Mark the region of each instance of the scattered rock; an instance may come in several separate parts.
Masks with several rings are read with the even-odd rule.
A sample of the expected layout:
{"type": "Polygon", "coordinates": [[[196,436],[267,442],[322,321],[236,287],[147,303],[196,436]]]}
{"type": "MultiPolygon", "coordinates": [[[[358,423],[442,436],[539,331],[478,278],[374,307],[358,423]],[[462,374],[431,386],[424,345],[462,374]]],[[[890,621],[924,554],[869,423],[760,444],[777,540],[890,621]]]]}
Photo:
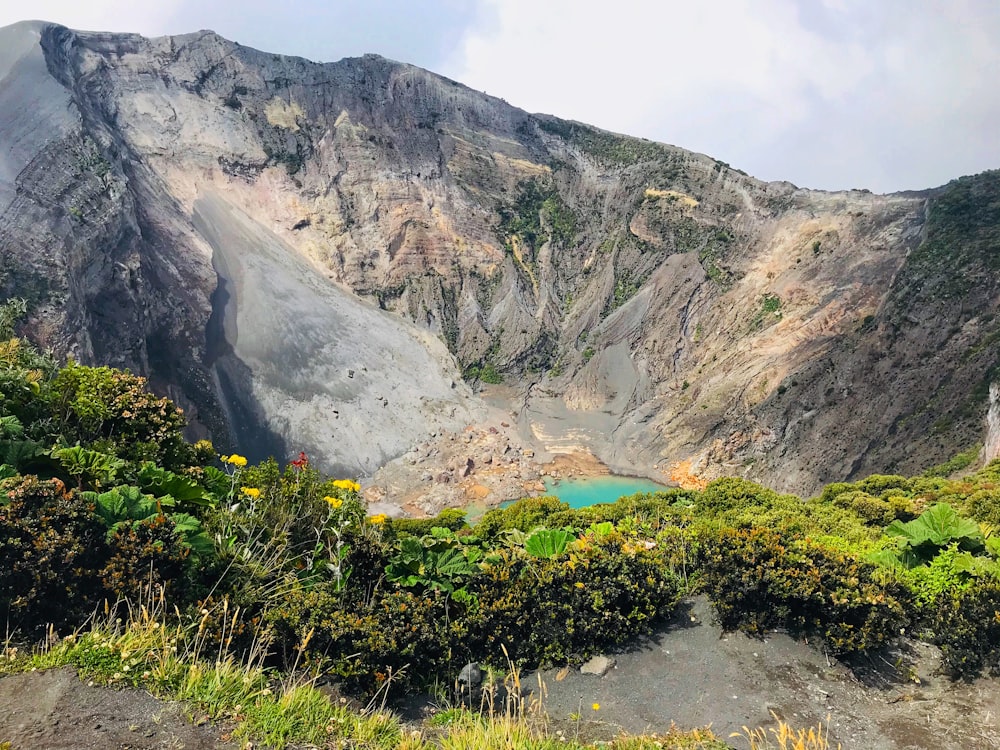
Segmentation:
{"type": "Polygon", "coordinates": [[[603,655],[599,655],[594,657],[580,667],[581,674],[591,674],[603,677],[608,671],[614,667],[616,663],[614,659],[603,655]]]}
{"type": "Polygon", "coordinates": [[[482,672],[479,663],[473,662],[465,665],[460,671],[456,681],[461,686],[468,686],[475,687],[481,684],[482,680],[482,672]]]}
{"type": "Polygon", "coordinates": [[[483,500],[490,495],[490,489],[484,485],[478,484],[473,484],[466,492],[466,496],[476,500],[483,500]]]}
{"type": "Polygon", "coordinates": [[[475,463],[471,457],[467,459],[461,473],[462,477],[467,477],[474,471],[475,463]]]}

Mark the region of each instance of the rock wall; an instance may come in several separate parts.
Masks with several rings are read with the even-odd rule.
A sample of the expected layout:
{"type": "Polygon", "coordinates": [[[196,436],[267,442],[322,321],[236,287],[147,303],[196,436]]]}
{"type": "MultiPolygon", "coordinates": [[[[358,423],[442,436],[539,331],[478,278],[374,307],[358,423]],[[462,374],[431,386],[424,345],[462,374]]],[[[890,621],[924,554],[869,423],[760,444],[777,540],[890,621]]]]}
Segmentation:
{"type": "MultiPolygon", "coordinates": [[[[418,68],[372,56],[323,64],[251,50],[207,32],[166,38],[84,33],[42,24],[5,28],[0,63],[0,138],[9,148],[0,167],[2,292],[32,297],[31,334],[57,351],[139,369],[190,409],[197,426],[223,440],[310,449],[323,443],[311,425],[339,407],[365,415],[371,407],[350,397],[309,410],[304,391],[284,389],[291,401],[263,406],[264,357],[223,388],[218,361],[243,346],[222,334],[223,351],[209,352],[206,344],[221,247],[238,263],[240,233],[232,222],[213,234],[198,207],[211,203],[227,214],[252,219],[255,238],[309,272],[309,289],[325,283],[324,299],[354,300],[392,315],[363,318],[373,351],[397,347],[395,335],[424,343],[399,355],[395,365],[415,389],[436,393],[444,383],[456,412],[432,429],[459,429],[483,407],[453,382],[503,379],[515,395],[506,406],[519,413],[523,436],[549,448],[584,445],[619,470],[654,474],[684,460],[704,477],[736,473],[805,493],[821,482],[932,464],[981,439],[988,398],[980,379],[998,365],[991,339],[997,298],[993,272],[996,174],[919,194],[826,193],[759,181],[707,156],[521,110],[418,68]],[[234,428],[234,402],[253,425],[234,428]],[[948,253],[947,248],[972,243],[976,253],[948,253]]],[[[338,468],[364,472],[420,441],[423,416],[384,394],[392,442],[355,452],[316,447],[338,468]]],[[[267,321],[293,300],[262,289],[240,301],[240,314],[267,321]]]]}

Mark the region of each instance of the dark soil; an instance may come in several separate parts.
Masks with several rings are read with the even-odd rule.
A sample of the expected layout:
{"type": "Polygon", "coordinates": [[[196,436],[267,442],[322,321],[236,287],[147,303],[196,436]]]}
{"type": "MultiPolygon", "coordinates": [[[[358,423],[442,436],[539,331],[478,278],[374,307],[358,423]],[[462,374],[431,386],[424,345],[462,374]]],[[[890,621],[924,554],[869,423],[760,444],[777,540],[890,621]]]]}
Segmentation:
{"type": "Polygon", "coordinates": [[[207,750],[217,748],[238,748],[237,744],[224,740],[228,728],[211,724],[181,704],[161,701],[140,690],[117,690],[104,688],[81,681],[74,668],[66,668],[13,675],[0,679],[0,741],[10,742],[14,750],[185,750],[207,750]]]}
{"type": "MultiPolygon", "coordinates": [[[[935,648],[917,642],[846,665],[825,655],[822,649],[780,633],[759,640],[736,633],[724,634],[712,620],[711,607],[703,597],[685,604],[675,620],[629,651],[612,655],[616,665],[603,676],[583,674],[577,669],[554,669],[521,678],[529,706],[540,703],[550,729],[583,740],[610,739],[622,733],[666,732],[673,723],[685,729],[710,725],[715,734],[739,749],[750,746],[740,735],[743,727],[774,726],[776,716],[798,729],[829,721],[831,750],[841,743],[843,750],[993,750],[1000,747],[1000,682],[993,679],[954,683],[937,673],[940,657],[935,648]]],[[[10,741],[15,750],[124,750],[236,748],[227,738],[231,727],[213,725],[181,704],[163,702],[139,690],[112,690],[86,684],[71,667],[0,678],[0,741],[10,741]]],[[[411,721],[427,712],[427,703],[412,706],[411,721]]]]}
{"type": "Polygon", "coordinates": [[[674,621],[634,650],[613,655],[617,665],[602,677],[582,674],[577,670],[549,670],[540,674],[543,688],[534,677],[523,682],[544,695],[544,705],[552,724],[570,736],[609,739],[624,730],[630,733],[667,730],[674,721],[681,729],[710,725],[715,733],[738,748],[749,747],[748,741],[730,735],[742,733],[742,727],[775,726],[775,714],[795,728],[807,728],[829,720],[831,749],[841,743],[844,750],[994,750],[1000,746],[1000,682],[991,679],[954,683],[937,673],[941,655],[931,646],[911,641],[898,650],[866,657],[864,661],[849,666],[827,657],[821,649],[780,633],[759,640],[737,633],[724,634],[713,621],[711,606],[703,597],[689,602],[674,621]],[[578,713],[580,727],[570,716],[578,713]]]}

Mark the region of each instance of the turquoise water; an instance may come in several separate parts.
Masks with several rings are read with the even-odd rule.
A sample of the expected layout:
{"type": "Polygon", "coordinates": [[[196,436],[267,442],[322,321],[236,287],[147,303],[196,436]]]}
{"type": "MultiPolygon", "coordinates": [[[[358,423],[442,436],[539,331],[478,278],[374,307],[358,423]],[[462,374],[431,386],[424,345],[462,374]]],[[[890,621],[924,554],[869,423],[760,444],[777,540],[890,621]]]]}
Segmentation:
{"type": "Polygon", "coordinates": [[[546,495],[555,495],[572,508],[581,508],[596,504],[613,502],[623,496],[661,491],[668,488],[649,479],[611,475],[607,476],[556,480],[545,479],[546,495]]]}

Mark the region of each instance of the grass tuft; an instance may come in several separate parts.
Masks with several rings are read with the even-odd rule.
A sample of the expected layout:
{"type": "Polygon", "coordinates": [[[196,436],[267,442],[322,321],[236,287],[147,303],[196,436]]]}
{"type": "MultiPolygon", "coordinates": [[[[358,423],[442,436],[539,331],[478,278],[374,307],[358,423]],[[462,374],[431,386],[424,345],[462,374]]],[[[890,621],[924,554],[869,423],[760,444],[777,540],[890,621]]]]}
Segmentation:
{"type": "MultiPolygon", "coordinates": [[[[772,712],[778,726],[766,730],[762,727],[752,730],[744,725],[742,733],[734,733],[731,737],[739,737],[748,741],[750,750],[830,750],[829,729],[829,716],[826,723],[820,721],[816,727],[811,727],[804,729],[794,729],[772,712]]],[[[840,750],[841,746],[837,744],[836,749],[840,750]]]]}
{"type": "MultiPolygon", "coordinates": [[[[216,646],[209,648],[206,625],[211,613],[204,609],[198,621],[183,623],[179,614],[168,618],[160,607],[130,607],[123,618],[111,607],[101,618],[93,618],[90,627],[60,639],[53,634],[35,653],[24,656],[8,645],[0,672],[31,671],[66,666],[76,667],[82,676],[108,686],[142,688],[163,699],[187,701],[211,719],[237,722],[232,736],[248,746],[258,743],[279,750],[294,745],[347,746],[369,750],[387,750],[398,747],[402,738],[398,720],[383,711],[372,710],[356,713],[334,704],[307,679],[279,681],[276,674],[263,667],[267,641],[262,635],[248,653],[239,656],[216,646]]],[[[234,627],[240,611],[228,612],[226,603],[221,604],[224,627],[234,627]]]]}

